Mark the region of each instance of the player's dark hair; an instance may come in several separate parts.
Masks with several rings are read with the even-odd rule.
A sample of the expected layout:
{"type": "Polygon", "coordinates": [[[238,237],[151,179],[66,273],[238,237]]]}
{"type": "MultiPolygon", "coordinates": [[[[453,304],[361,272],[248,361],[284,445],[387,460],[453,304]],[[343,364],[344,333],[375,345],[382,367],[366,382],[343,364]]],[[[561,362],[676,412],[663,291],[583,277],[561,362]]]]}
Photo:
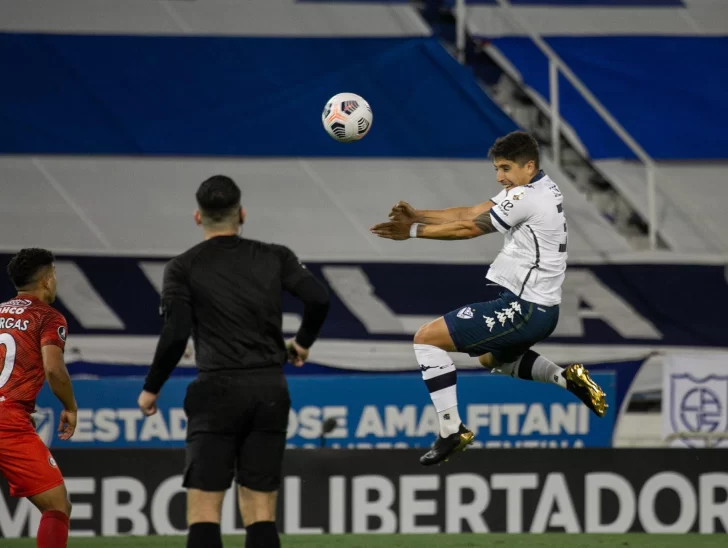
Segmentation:
{"type": "Polygon", "coordinates": [[[201,214],[204,219],[212,223],[219,223],[228,220],[232,215],[236,215],[241,205],[241,191],[231,178],[223,175],[215,175],[202,182],[196,193],[196,199],[201,214]]]}
{"type": "Polygon", "coordinates": [[[9,262],[7,266],[7,272],[16,289],[24,288],[33,282],[37,281],[39,273],[44,269],[52,265],[54,261],[54,257],[53,253],[45,249],[37,248],[25,248],[18,252],[9,262]]]}
{"type": "Polygon", "coordinates": [[[520,131],[515,131],[497,139],[488,152],[488,156],[492,159],[501,158],[510,161],[515,162],[520,166],[526,165],[524,164],[533,159],[536,169],[540,169],[540,160],[539,147],[536,139],[526,132],[520,131]]]}

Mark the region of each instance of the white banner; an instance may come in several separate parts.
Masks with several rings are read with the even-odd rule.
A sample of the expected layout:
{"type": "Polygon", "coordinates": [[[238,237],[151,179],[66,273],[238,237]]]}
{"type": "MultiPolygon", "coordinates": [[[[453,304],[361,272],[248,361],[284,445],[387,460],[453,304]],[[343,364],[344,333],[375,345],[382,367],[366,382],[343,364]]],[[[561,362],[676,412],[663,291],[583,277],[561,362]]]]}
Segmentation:
{"type": "Polygon", "coordinates": [[[666,440],[672,447],[715,447],[728,448],[728,353],[716,353],[709,355],[693,355],[677,354],[666,357],[663,372],[663,396],[662,400],[663,432],[666,440]]]}

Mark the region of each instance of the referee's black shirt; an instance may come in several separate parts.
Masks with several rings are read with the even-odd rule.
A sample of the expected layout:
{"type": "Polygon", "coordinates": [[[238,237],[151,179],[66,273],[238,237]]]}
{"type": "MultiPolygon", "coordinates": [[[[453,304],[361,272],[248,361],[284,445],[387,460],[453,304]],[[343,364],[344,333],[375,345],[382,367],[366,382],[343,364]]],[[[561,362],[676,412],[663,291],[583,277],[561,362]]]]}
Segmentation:
{"type": "Polygon", "coordinates": [[[229,370],[258,370],[262,368],[280,368],[288,359],[282,333],[282,291],[287,291],[303,301],[304,309],[302,324],[296,336],[296,342],[307,349],[317,338],[328,311],[329,299],[327,289],[302,265],[293,252],[284,246],[264,243],[235,236],[216,236],[200,243],[170,261],[165,268],[161,305],[165,321],[153,361],[144,386],[147,391],[158,393],[185,351],[190,334],[194,337],[197,368],[205,372],[229,370]]]}

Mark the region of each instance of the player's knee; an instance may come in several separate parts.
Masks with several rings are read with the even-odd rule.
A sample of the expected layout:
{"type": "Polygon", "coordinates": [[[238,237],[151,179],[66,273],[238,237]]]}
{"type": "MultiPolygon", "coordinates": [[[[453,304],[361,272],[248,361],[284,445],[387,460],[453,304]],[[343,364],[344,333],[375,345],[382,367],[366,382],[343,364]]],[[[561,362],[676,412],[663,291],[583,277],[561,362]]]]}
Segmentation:
{"type": "Polygon", "coordinates": [[[29,498],[32,504],[36,506],[41,513],[52,511],[58,511],[70,516],[71,510],[71,505],[65,485],[60,485],[49,490],[30,497],[29,498]]]}
{"type": "Polygon", "coordinates": [[[414,337],[414,344],[421,344],[434,345],[435,343],[434,331],[433,326],[433,322],[431,322],[421,326],[417,331],[414,337]]]}
{"type": "Polygon", "coordinates": [[[427,329],[427,324],[419,327],[415,335],[413,340],[414,344],[427,344],[427,337],[426,333],[427,329]]]}
{"type": "Polygon", "coordinates": [[[41,513],[52,511],[62,512],[63,513],[70,517],[72,505],[70,501],[71,500],[58,498],[59,499],[54,499],[37,501],[36,504],[41,513]]]}
{"type": "Polygon", "coordinates": [[[47,510],[59,511],[65,514],[70,517],[71,514],[72,504],[67,497],[61,498],[53,499],[48,506],[47,510]]]}
{"type": "Polygon", "coordinates": [[[413,339],[414,344],[430,345],[448,351],[454,350],[454,345],[445,320],[441,317],[420,327],[417,331],[413,339]]]}

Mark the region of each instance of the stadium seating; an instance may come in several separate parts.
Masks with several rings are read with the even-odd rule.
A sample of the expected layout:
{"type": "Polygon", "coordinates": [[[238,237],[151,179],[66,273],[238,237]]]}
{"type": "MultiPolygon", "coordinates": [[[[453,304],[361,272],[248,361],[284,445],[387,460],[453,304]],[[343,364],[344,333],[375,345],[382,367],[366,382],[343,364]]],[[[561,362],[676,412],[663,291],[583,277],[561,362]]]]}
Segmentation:
{"type": "MultiPolygon", "coordinates": [[[[685,66],[696,75],[713,73],[714,61],[723,66],[728,60],[728,18],[719,2],[696,0],[681,2],[513,2],[515,18],[493,3],[474,2],[469,8],[467,26],[474,39],[481,40],[507,71],[521,81],[531,95],[549,103],[548,61],[517,21],[525,21],[529,28],[539,34],[657,163],[657,207],[660,239],[674,252],[692,254],[724,254],[728,249],[724,238],[728,225],[724,215],[714,207],[711,199],[722,186],[728,141],[721,129],[725,124],[726,85],[715,85],[714,78],[685,78],[685,66]],[[698,185],[705,189],[704,193],[691,192],[698,185]]],[[[561,116],[576,146],[591,158],[595,167],[643,219],[649,218],[646,172],[627,145],[615,134],[563,76],[559,80],[561,116]]]]}

